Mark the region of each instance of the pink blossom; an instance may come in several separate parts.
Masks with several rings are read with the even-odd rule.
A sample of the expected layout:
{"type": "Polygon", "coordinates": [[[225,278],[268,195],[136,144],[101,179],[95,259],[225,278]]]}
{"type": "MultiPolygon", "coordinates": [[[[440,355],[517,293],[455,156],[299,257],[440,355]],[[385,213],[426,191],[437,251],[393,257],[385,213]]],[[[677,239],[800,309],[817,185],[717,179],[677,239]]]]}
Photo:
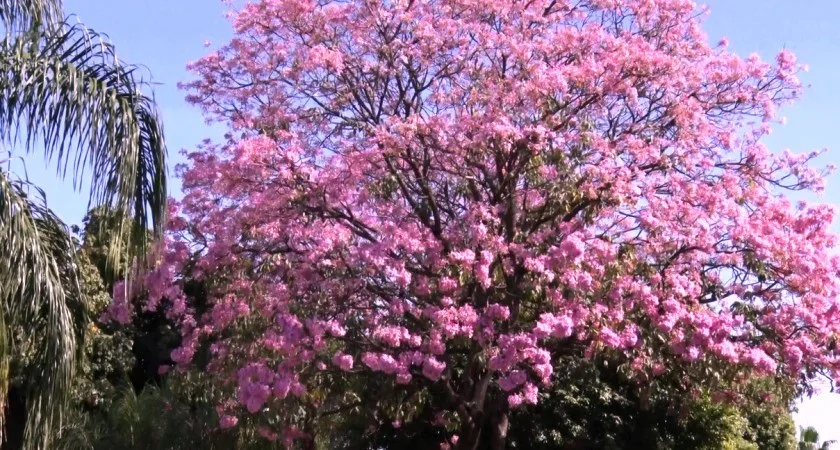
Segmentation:
{"type": "Polygon", "coordinates": [[[561,245],[561,249],[564,255],[568,258],[572,260],[576,260],[584,254],[584,244],[578,236],[574,235],[566,236],[561,245]]]}
{"type": "Polygon", "coordinates": [[[443,371],[446,367],[445,363],[441,362],[433,357],[428,357],[423,363],[423,367],[422,371],[424,376],[431,380],[435,381],[439,379],[443,371]]]}
{"type": "Polygon", "coordinates": [[[538,403],[538,388],[534,385],[530,383],[526,383],[522,389],[523,395],[523,402],[534,405],[538,403]]]}
{"type": "Polygon", "coordinates": [[[500,379],[499,382],[500,387],[505,391],[511,391],[515,389],[525,382],[527,378],[526,374],[522,371],[516,370],[506,376],[500,379]]]}
{"type": "Polygon", "coordinates": [[[603,343],[609,347],[614,348],[620,348],[622,345],[622,340],[620,336],[612,330],[605,327],[601,329],[600,338],[603,343]]]}
{"type": "Polygon", "coordinates": [[[258,433],[264,438],[270,441],[274,441],[278,439],[279,435],[275,432],[266,427],[259,427],[258,429],[258,433]]]}
{"type": "Polygon", "coordinates": [[[238,422],[238,418],[234,416],[229,415],[225,415],[220,418],[220,427],[223,429],[228,429],[233,427],[236,426],[238,422]]]}
{"type": "Polygon", "coordinates": [[[337,366],[344,371],[350,371],[353,367],[354,361],[352,356],[345,354],[341,352],[337,352],[333,357],[333,363],[337,366]]]}

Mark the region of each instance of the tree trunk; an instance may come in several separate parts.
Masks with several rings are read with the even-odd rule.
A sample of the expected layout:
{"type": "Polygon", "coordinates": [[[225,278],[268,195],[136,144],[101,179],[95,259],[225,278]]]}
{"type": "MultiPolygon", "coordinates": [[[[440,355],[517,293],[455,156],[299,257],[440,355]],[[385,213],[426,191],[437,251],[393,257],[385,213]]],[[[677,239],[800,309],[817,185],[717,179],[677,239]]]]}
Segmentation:
{"type": "Polygon", "coordinates": [[[476,450],[479,444],[481,435],[481,428],[470,424],[467,424],[462,427],[458,437],[458,441],[455,447],[459,450],[476,450]]]}
{"type": "Polygon", "coordinates": [[[490,450],[504,450],[506,447],[506,442],[509,426],[509,420],[507,412],[500,411],[493,417],[493,421],[490,432],[490,450]]]}
{"type": "Polygon", "coordinates": [[[477,420],[471,424],[467,424],[461,428],[458,441],[456,447],[459,450],[476,450],[480,449],[497,450],[503,450],[507,448],[507,439],[509,427],[509,420],[508,413],[502,410],[496,410],[491,417],[484,418],[477,420]]]}
{"type": "Polygon", "coordinates": [[[503,398],[492,396],[485,402],[483,411],[478,411],[472,416],[472,420],[463,423],[459,433],[456,448],[460,450],[503,450],[507,448],[507,440],[510,423],[507,405],[503,398]]]}
{"type": "Polygon", "coordinates": [[[26,400],[23,390],[10,385],[7,396],[8,400],[5,411],[5,421],[3,433],[5,440],[0,447],[3,450],[14,450],[21,449],[23,445],[24,432],[26,421],[26,400]]]}

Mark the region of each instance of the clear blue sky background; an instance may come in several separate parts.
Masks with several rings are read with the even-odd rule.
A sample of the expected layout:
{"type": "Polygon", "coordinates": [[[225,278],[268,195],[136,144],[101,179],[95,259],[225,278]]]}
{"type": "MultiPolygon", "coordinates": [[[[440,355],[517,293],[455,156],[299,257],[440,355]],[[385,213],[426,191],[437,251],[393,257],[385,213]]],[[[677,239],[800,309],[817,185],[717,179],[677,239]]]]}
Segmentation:
{"type": "MultiPolygon", "coordinates": [[[[837,113],[840,95],[840,0],[814,0],[797,2],[786,0],[707,0],[712,12],[705,26],[712,42],[727,36],[732,50],[744,56],[754,51],[771,60],[782,47],[793,50],[802,62],[809,64],[811,71],[801,77],[809,87],[796,105],[783,111],[788,120],[788,125],[778,127],[766,141],[771,148],[801,151],[828,148],[830,153],[820,162],[840,164],[840,117],[837,113]]],[[[190,77],[183,66],[207,52],[203,45],[205,39],[219,45],[230,37],[230,28],[224,16],[225,9],[220,0],[146,0],[139,2],[120,0],[65,0],[66,11],[77,14],[86,25],[108,34],[124,59],[146,65],[158,83],[156,94],[163,115],[170,151],[171,168],[182,159],[177,153],[180,149],[191,149],[204,138],[221,136],[222,130],[206,127],[199,112],[184,101],[176,83],[190,77]]],[[[86,198],[73,192],[70,183],[57,181],[38,159],[27,162],[30,178],[45,188],[50,206],[68,223],[79,223],[86,210],[86,198]]],[[[797,419],[798,424],[816,426],[824,439],[840,439],[840,394],[823,394],[802,403],[797,419]]],[[[823,201],[837,203],[840,198],[840,176],[831,176],[823,201]]],[[[173,180],[174,194],[178,193],[177,181],[173,180]]]]}

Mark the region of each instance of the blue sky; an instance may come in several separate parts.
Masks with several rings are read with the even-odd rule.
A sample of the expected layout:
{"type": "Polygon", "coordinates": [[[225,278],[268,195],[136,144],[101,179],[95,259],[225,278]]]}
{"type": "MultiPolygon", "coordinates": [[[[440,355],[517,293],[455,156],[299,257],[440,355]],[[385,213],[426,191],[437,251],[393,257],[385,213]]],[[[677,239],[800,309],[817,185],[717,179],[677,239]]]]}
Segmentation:
{"type": "MultiPolygon", "coordinates": [[[[836,0],[813,0],[806,2],[783,0],[712,0],[706,2],[712,9],[705,26],[712,42],[727,36],[732,50],[744,56],[756,51],[766,59],[772,59],[782,47],[794,51],[802,62],[810,65],[810,72],[801,77],[808,87],[798,104],[781,111],[788,121],[786,126],[778,126],[766,142],[772,149],[802,151],[828,148],[829,152],[820,162],[840,164],[840,115],[835,112],[840,103],[840,2],[836,0]]],[[[108,34],[117,47],[120,56],[128,61],[142,63],[150,69],[157,83],[156,96],[162,111],[170,152],[170,170],[182,158],[176,153],[181,149],[191,149],[204,138],[221,136],[220,129],[206,126],[199,112],[185,102],[176,84],[190,76],[183,66],[207,52],[203,45],[206,39],[215,44],[224,43],[231,35],[221,0],[146,0],[139,2],[112,0],[65,0],[66,11],[77,14],[86,25],[108,34]]],[[[70,182],[59,182],[36,159],[26,163],[30,178],[46,190],[49,204],[67,223],[79,223],[86,210],[86,197],[73,192],[70,182]]],[[[835,426],[835,412],[840,411],[840,394],[823,394],[802,403],[797,419],[800,424],[817,426],[823,439],[840,439],[840,426],[835,426]]],[[[840,199],[840,174],[829,177],[828,189],[820,200],[835,203],[840,199]]],[[[179,188],[173,179],[173,188],[179,188]]]]}

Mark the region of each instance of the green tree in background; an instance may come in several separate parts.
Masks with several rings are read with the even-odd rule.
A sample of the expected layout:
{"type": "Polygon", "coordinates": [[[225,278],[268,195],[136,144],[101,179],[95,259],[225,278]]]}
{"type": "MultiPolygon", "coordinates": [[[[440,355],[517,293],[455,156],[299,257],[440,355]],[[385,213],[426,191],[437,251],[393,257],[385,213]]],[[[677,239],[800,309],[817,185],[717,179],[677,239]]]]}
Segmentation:
{"type": "MultiPolygon", "coordinates": [[[[666,450],[791,450],[796,448],[794,423],[789,413],[789,394],[772,380],[757,380],[740,387],[739,393],[731,392],[731,400],[712,399],[712,388],[707,386],[698,392],[681,387],[675,380],[652,387],[640,385],[622,376],[614,365],[568,355],[556,361],[555,380],[550,388],[542,392],[539,404],[519,410],[512,415],[507,447],[513,449],[547,450],[601,449],[608,450],[637,449],[666,450]]],[[[434,422],[446,422],[448,418],[429,408],[428,392],[411,392],[409,388],[382,380],[366,380],[344,377],[330,382],[334,388],[358,399],[359,407],[325,417],[316,426],[321,449],[361,449],[400,448],[406,450],[434,449],[443,432],[440,427],[430,426],[434,422]],[[360,405],[379,404],[378,412],[360,405]],[[402,416],[405,420],[394,422],[387,417],[402,416]]]]}
{"type": "MultiPolygon", "coordinates": [[[[115,238],[108,255],[108,270],[113,270],[129,255],[140,255],[147,246],[145,229],[151,228],[155,236],[161,235],[166,208],[165,147],[158,115],[152,98],[142,93],[147,84],[137,75],[137,68],[119,63],[113,48],[97,34],[83,26],[67,24],[60,0],[0,0],[0,73],[0,142],[3,162],[12,162],[12,149],[43,152],[44,159],[56,168],[59,177],[71,176],[75,187],[90,181],[90,203],[131,218],[110,231],[115,238]]],[[[86,326],[80,278],[85,276],[75,254],[76,246],[66,225],[48,208],[43,191],[24,178],[12,173],[10,163],[0,166],[0,403],[8,406],[0,420],[8,448],[46,448],[72,389],[71,383],[86,326]]]]}
{"type": "Polygon", "coordinates": [[[828,450],[837,442],[833,440],[820,442],[819,434],[815,427],[810,426],[805,428],[800,427],[800,435],[798,445],[798,450],[828,450]]]}
{"type": "MultiPolygon", "coordinates": [[[[623,449],[627,448],[717,450],[731,449],[748,450],[792,450],[795,446],[795,427],[789,410],[793,389],[773,380],[758,379],[740,383],[718,383],[708,380],[698,381],[687,387],[679,377],[668,377],[651,384],[640,384],[622,375],[620,367],[615,361],[589,360],[574,356],[567,356],[556,362],[555,380],[538,405],[513,414],[510,438],[516,449],[623,449]]],[[[675,363],[674,372],[681,372],[675,363]]]]}
{"type": "Polygon", "coordinates": [[[121,389],[129,385],[129,375],[135,362],[132,351],[133,341],[130,328],[110,327],[98,321],[111,301],[110,293],[112,286],[107,283],[103,262],[104,258],[103,251],[107,251],[107,247],[100,244],[105,240],[99,232],[100,219],[106,213],[99,209],[89,213],[85,220],[84,232],[80,236],[80,247],[77,253],[77,263],[86,314],[90,319],[87,323],[82,355],[71,391],[71,404],[73,408],[88,413],[93,413],[112,407],[112,401],[121,389]]]}

